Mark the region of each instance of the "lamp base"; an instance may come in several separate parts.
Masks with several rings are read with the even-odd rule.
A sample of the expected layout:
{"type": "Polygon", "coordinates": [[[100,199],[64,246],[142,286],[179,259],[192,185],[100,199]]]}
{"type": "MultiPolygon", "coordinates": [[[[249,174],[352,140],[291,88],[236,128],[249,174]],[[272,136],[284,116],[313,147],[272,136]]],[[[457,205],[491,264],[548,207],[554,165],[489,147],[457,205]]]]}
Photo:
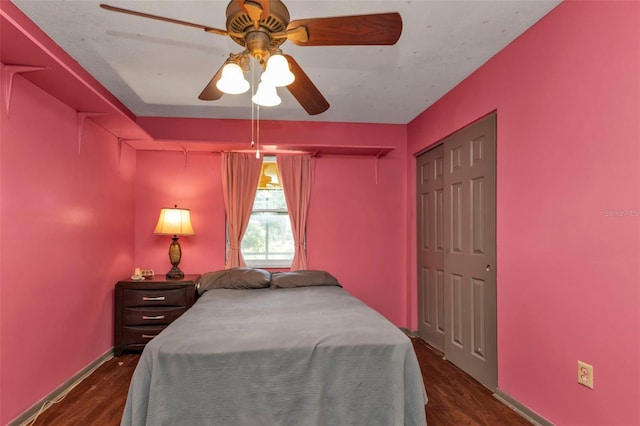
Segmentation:
{"type": "Polygon", "coordinates": [[[176,266],[174,266],[166,275],[167,280],[168,279],[180,279],[184,278],[184,273],[176,266]]]}
{"type": "Polygon", "coordinates": [[[169,248],[169,258],[172,265],[172,269],[166,274],[166,279],[181,279],[184,277],[184,273],[179,269],[178,265],[181,259],[181,248],[178,239],[177,235],[172,236],[172,242],[169,248]]]}

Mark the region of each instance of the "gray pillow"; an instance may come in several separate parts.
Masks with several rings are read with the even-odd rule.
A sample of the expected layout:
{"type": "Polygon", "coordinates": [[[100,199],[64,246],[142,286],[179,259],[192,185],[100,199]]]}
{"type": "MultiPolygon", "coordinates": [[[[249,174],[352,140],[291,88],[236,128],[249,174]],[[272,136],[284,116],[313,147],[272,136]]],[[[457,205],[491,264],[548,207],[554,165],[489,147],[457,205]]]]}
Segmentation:
{"type": "Polygon", "coordinates": [[[199,295],[210,289],[251,289],[268,288],[270,284],[271,272],[261,269],[245,268],[233,268],[229,269],[205,273],[197,280],[197,286],[199,295]]]}
{"type": "Polygon", "coordinates": [[[312,286],[337,286],[342,287],[336,278],[326,271],[318,270],[298,270],[300,271],[282,272],[274,272],[271,276],[271,288],[288,288],[312,286]]]}

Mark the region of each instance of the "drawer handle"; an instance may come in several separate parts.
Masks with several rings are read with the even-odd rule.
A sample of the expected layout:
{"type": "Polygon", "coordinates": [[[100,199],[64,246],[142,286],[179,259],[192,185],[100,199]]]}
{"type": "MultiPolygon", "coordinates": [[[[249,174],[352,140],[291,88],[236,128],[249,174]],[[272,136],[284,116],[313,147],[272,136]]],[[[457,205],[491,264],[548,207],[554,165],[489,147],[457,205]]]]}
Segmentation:
{"type": "Polygon", "coordinates": [[[151,339],[157,336],[158,335],[154,335],[142,334],[142,338],[146,338],[151,339]]]}
{"type": "Polygon", "coordinates": [[[165,319],[165,315],[151,316],[147,316],[143,315],[142,318],[144,320],[160,320],[165,319]]]}
{"type": "Polygon", "coordinates": [[[165,296],[150,297],[144,296],[142,298],[143,301],[163,301],[165,300],[165,296]]]}

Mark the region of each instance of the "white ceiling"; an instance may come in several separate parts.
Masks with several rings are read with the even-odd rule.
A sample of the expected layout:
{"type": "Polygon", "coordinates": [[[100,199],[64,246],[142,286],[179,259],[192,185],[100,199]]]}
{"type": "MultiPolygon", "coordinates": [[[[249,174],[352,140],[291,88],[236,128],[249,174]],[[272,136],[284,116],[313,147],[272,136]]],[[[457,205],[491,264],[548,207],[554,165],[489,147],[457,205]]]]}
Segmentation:
{"type": "MultiPolygon", "coordinates": [[[[292,20],[309,18],[397,11],[403,18],[403,34],[395,46],[365,46],[299,47],[288,41],[282,47],[283,52],[292,55],[332,106],[321,115],[309,116],[285,88],[277,89],[284,102],[276,107],[260,109],[261,119],[405,124],[409,122],[555,7],[560,0],[460,0],[368,1],[284,0],[292,20]]],[[[12,0],[21,10],[133,112],[138,116],[201,117],[251,119],[250,94],[226,95],[216,102],[201,101],[196,98],[230,53],[238,53],[243,49],[227,37],[207,33],[193,28],[107,11],[98,6],[102,2],[121,7],[224,29],[227,0],[188,1],[150,0],[125,1],[61,0],[12,0]]]]}

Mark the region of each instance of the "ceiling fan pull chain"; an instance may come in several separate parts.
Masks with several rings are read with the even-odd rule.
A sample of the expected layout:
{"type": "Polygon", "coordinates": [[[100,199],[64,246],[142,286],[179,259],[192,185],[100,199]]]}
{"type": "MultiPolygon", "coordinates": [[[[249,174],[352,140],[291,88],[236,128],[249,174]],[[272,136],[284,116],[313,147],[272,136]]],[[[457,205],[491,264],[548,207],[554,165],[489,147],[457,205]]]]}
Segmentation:
{"type": "Polygon", "coordinates": [[[256,154],[256,158],[260,160],[260,105],[258,104],[256,105],[257,115],[257,139],[256,154]]]}
{"type": "Polygon", "coordinates": [[[254,65],[249,58],[249,62],[251,70],[251,96],[250,100],[251,110],[251,148],[253,148],[255,144],[254,131],[255,122],[254,119],[254,104],[252,100],[251,100],[255,94],[255,86],[254,81],[255,83],[254,72],[254,65]]]}

